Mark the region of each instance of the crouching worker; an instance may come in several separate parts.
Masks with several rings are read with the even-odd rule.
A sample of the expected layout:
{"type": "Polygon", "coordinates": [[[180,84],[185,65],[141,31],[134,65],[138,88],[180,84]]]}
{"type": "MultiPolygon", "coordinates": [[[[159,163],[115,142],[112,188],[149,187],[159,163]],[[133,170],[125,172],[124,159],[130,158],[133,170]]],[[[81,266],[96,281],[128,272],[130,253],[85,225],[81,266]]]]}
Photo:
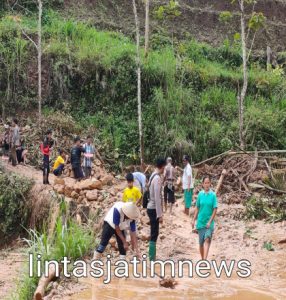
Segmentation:
{"type": "Polygon", "coordinates": [[[53,174],[56,176],[60,176],[62,173],[64,169],[65,163],[65,159],[67,159],[66,155],[65,155],[63,150],[61,148],[59,151],[59,155],[56,160],[53,167],[53,174]]]}
{"type": "Polygon", "coordinates": [[[138,219],[140,214],[139,210],[134,203],[130,202],[125,203],[123,202],[116,202],[108,212],[104,220],[103,229],[100,243],[98,247],[94,253],[93,259],[100,259],[102,255],[112,236],[115,235],[117,242],[118,247],[120,254],[120,259],[126,259],[126,251],[130,248],[126,240],[124,230],[130,229],[131,242],[132,248],[135,252],[138,258],[140,254],[138,247],[136,231],[136,219],[138,219]]]}

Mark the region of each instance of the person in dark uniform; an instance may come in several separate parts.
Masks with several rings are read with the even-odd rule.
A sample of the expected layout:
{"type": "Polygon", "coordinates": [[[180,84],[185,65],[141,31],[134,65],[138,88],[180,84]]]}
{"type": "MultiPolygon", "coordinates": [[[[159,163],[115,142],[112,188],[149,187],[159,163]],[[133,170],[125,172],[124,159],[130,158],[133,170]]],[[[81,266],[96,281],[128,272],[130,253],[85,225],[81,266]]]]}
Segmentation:
{"type": "Polygon", "coordinates": [[[71,154],[71,163],[74,175],[74,178],[79,181],[84,178],[84,175],[82,170],[81,161],[81,154],[84,153],[85,153],[85,149],[82,147],[80,137],[77,136],[74,140],[74,146],[72,147],[71,154]]]}

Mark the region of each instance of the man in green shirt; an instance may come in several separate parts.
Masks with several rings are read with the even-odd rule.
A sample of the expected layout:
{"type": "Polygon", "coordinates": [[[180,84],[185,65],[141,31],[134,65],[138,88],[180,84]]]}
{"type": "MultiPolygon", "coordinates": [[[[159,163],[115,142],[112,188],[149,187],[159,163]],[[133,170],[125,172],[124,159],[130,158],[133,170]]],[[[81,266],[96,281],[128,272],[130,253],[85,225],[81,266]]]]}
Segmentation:
{"type": "Polygon", "coordinates": [[[196,230],[198,231],[199,237],[200,253],[203,261],[207,259],[207,258],[211,242],[213,232],[214,228],[214,219],[217,212],[217,198],[215,193],[210,189],[211,183],[209,176],[203,179],[203,190],[199,192],[196,204],[196,209],[192,225],[193,229],[195,226],[195,222],[197,219],[196,230]]]}

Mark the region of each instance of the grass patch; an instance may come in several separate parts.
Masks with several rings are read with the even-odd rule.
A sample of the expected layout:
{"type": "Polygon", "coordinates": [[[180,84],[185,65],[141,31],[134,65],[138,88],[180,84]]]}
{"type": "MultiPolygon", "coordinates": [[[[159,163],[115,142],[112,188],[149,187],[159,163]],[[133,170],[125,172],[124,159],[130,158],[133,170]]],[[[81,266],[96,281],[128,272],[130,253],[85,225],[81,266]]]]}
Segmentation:
{"type": "MultiPolygon", "coordinates": [[[[34,258],[34,274],[37,274],[36,263],[37,254],[41,255],[42,270],[44,270],[44,260],[55,260],[60,262],[64,256],[73,262],[78,259],[90,254],[96,245],[95,233],[92,227],[92,224],[80,225],[75,222],[68,214],[68,208],[63,200],[58,204],[60,209],[53,207],[53,212],[57,211],[59,212],[56,219],[54,214],[51,214],[49,226],[46,226],[43,232],[38,232],[34,230],[28,230],[29,238],[24,239],[28,246],[27,253],[32,253],[34,258]]],[[[15,300],[31,300],[39,279],[37,276],[29,277],[28,268],[28,263],[24,268],[24,272],[16,290],[11,297],[15,300]]]]}

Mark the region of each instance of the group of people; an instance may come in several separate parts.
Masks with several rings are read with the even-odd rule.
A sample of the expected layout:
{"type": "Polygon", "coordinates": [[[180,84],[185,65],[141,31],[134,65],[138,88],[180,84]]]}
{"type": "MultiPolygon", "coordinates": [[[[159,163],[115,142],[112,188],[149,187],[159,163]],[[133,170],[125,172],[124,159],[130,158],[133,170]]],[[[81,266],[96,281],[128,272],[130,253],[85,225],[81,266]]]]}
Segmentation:
{"type": "MultiPolygon", "coordinates": [[[[140,215],[139,207],[146,208],[150,223],[150,235],[148,255],[150,260],[156,260],[157,242],[161,225],[163,222],[163,215],[167,208],[169,203],[171,215],[173,205],[175,202],[175,187],[176,169],[172,163],[172,158],[168,157],[167,160],[161,158],[157,159],[154,172],[149,176],[139,172],[130,173],[126,175],[127,186],[124,191],[122,201],[117,201],[110,209],[105,217],[100,243],[94,253],[94,259],[100,259],[111,237],[115,235],[117,242],[120,255],[120,259],[125,259],[129,244],[127,241],[127,233],[130,232],[131,247],[134,253],[140,258],[140,253],[136,233],[136,221],[140,215]]],[[[217,210],[217,199],[216,195],[211,189],[211,181],[209,177],[204,177],[202,183],[202,189],[198,194],[196,202],[194,216],[192,220],[192,227],[194,232],[198,233],[199,237],[199,248],[201,257],[204,261],[207,259],[214,229],[214,220],[217,210]]],[[[183,158],[184,169],[182,183],[184,194],[184,213],[189,216],[189,211],[193,203],[193,198],[194,182],[189,158],[186,154],[183,158]]]]}
{"type": "Polygon", "coordinates": [[[7,122],[4,126],[4,132],[2,136],[0,136],[0,146],[2,154],[2,159],[7,160],[14,166],[21,163],[26,164],[27,160],[27,155],[28,151],[25,147],[24,142],[24,140],[20,133],[20,129],[18,125],[18,121],[15,117],[11,122],[7,122]]]}
{"type": "MultiPolygon", "coordinates": [[[[58,155],[53,165],[53,174],[56,176],[60,176],[63,172],[66,164],[70,161],[75,179],[79,181],[85,178],[90,178],[92,174],[92,165],[95,158],[98,158],[103,164],[103,161],[100,155],[92,143],[92,136],[87,136],[85,143],[78,136],[74,138],[74,143],[72,147],[70,152],[70,156],[62,149],[58,149],[58,155]]],[[[53,149],[54,143],[52,136],[52,130],[48,130],[44,138],[43,142],[40,146],[41,151],[43,155],[43,184],[49,184],[50,164],[50,159],[51,153],[53,149]]]]}
{"type": "MultiPolygon", "coordinates": [[[[163,222],[163,215],[170,206],[170,214],[173,214],[173,206],[175,202],[175,181],[177,177],[177,167],[173,166],[172,157],[166,159],[160,158],[156,160],[155,171],[151,174],[145,174],[139,171],[128,173],[126,177],[127,185],[123,193],[123,197],[112,206],[105,217],[100,244],[95,251],[94,259],[100,258],[112,236],[115,235],[120,253],[120,258],[124,258],[129,247],[127,240],[127,233],[130,233],[131,246],[136,255],[140,256],[136,232],[136,220],[140,217],[139,207],[146,208],[150,222],[149,260],[155,260],[160,226],[163,222]]],[[[199,234],[199,248],[202,260],[207,258],[214,229],[214,220],[217,210],[217,200],[216,195],[211,189],[211,181],[209,177],[202,178],[202,190],[198,193],[195,206],[193,202],[194,181],[189,156],[184,155],[182,160],[184,167],[182,179],[182,186],[184,194],[184,213],[189,216],[192,203],[195,207],[194,216],[192,222],[193,231],[199,234]]],[[[59,176],[63,173],[66,163],[70,161],[75,179],[80,180],[84,178],[90,178],[92,174],[92,164],[96,157],[103,163],[102,159],[92,142],[91,136],[87,136],[86,140],[82,141],[79,136],[74,138],[74,143],[70,151],[70,155],[60,148],[52,169],[54,175],[59,176]]],[[[3,151],[3,157],[7,157],[14,167],[18,163],[25,163],[27,150],[24,146],[21,137],[17,119],[13,119],[12,123],[5,125],[5,132],[0,141],[3,151]]],[[[43,184],[49,184],[50,164],[50,158],[54,145],[52,130],[48,130],[40,147],[43,157],[43,184]]]]}
{"type": "MultiPolygon", "coordinates": [[[[135,254],[140,258],[140,254],[136,232],[136,221],[140,215],[139,207],[146,208],[150,222],[150,237],[148,254],[150,260],[156,260],[157,242],[161,225],[163,222],[163,215],[170,206],[170,214],[173,214],[173,206],[175,202],[175,183],[177,176],[177,167],[173,166],[172,157],[166,159],[160,158],[156,160],[155,171],[151,174],[145,174],[139,171],[126,174],[126,187],[123,192],[123,197],[113,205],[105,216],[100,243],[94,253],[94,259],[99,259],[104,251],[112,236],[115,235],[121,259],[125,258],[129,245],[127,238],[130,234],[131,247],[135,254]]],[[[217,200],[216,195],[211,189],[211,182],[209,177],[204,177],[202,184],[202,190],[198,193],[192,225],[194,232],[197,232],[199,236],[199,247],[202,260],[207,258],[214,228],[214,220],[217,209],[217,200]]],[[[102,159],[98,152],[92,143],[92,139],[89,135],[84,143],[78,136],[74,140],[74,144],[70,152],[70,158],[63,150],[59,150],[59,155],[55,161],[53,168],[53,173],[57,176],[61,175],[68,160],[70,159],[75,180],[79,180],[91,177],[92,163],[96,156],[103,163],[102,159]]],[[[182,160],[184,167],[182,179],[182,186],[184,194],[184,212],[188,217],[190,214],[190,209],[193,203],[194,180],[189,155],[184,155],[182,160]]],[[[50,183],[48,179],[50,171],[50,156],[53,146],[52,132],[50,129],[47,133],[41,146],[41,150],[43,154],[43,180],[44,184],[50,183]]]]}

